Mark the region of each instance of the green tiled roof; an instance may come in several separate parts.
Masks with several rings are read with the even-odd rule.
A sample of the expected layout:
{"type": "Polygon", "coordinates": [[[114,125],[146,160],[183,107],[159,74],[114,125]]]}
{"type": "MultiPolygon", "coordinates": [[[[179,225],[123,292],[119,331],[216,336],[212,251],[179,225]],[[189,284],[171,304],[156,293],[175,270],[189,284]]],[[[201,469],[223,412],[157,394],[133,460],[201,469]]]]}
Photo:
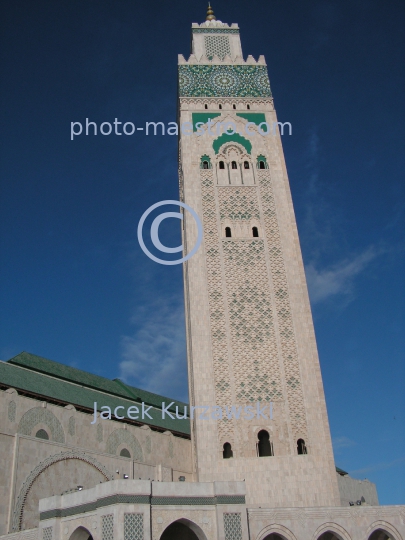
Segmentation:
{"type": "Polygon", "coordinates": [[[127,385],[118,379],[111,380],[24,352],[6,362],[0,362],[0,383],[6,386],[13,387],[19,390],[66,403],[93,410],[95,401],[98,405],[98,411],[104,405],[113,409],[121,404],[126,408],[132,405],[143,402],[147,405],[152,405],[156,409],[151,409],[149,413],[153,418],[152,420],[146,417],[140,422],[184,434],[190,434],[190,425],[188,420],[166,418],[162,419],[161,408],[164,401],[166,405],[174,401],[173,410],[178,406],[179,416],[183,413],[185,403],[181,402],[127,385]]]}
{"type": "Polygon", "coordinates": [[[341,475],[343,476],[348,475],[348,472],[345,471],[336,466],[335,469],[336,467],[336,472],[341,475]]]}

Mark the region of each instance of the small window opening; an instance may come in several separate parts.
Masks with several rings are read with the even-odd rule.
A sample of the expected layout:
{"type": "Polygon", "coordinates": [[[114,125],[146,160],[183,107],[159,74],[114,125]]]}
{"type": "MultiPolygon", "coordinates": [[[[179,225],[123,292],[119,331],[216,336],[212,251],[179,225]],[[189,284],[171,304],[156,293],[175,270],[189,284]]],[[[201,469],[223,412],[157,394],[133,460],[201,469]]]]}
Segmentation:
{"type": "Polygon", "coordinates": [[[262,161],[260,161],[259,164],[259,169],[265,169],[265,163],[262,161]]]}
{"type": "Polygon", "coordinates": [[[49,436],[47,432],[43,429],[41,429],[37,431],[35,437],[46,440],[49,440],[49,436]]]}
{"type": "Polygon", "coordinates": [[[236,105],[234,103],[233,105],[233,109],[235,110],[236,109],[236,105]]]}
{"type": "Polygon", "coordinates": [[[232,161],[231,166],[232,169],[237,169],[237,165],[236,161],[232,161]]]}
{"type": "Polygon", "coordinates": [[[209,167],[208,161],[203,161],[203,169],[208,169],[209,167]]]}
{"type": "Polygon", "coordinates": [[[219,169],[225,169],[225,165],[223,161],[220,161],[219,164],[219,169]]]}
{"type": "Polygon", "coordinates": [[[226,227],[225,230],[225,235],[226,237],[230,237],[232,236],[231,233],[231,229],[230,227],[226,227]]]}
{"type": "Polygon", "coordinates": [[[219,109],[222,109],[222,105],[220,103],[219,105],[219,109]]]}
{"type": "Polygon", "coordinates": [[[249,169],[250,167],[249,168],[249,163],[248,161],[244,161],[244,169],[249,169]]]}
{"type": "Polygon", "coordinates": [[[228,459],[233,457],[233,453],[232,448],[230,443],[225,443],[223,446],[223,459],[228,459]]]}
{"type": "Polygon", "coordinates": [[[129,449],[123,448],[120,452],[120,456],[122,457],[131,458],[131,455],[129,451],[127,450],[129,449]]]}
{"type": "Polygon", "coordinates": [[[250,110],[250,106],[251,105],[247,104],[247,109],[250,110]]]}
{"type": "Polygon", "coordinates": [[[208,109],[208,105],[206,103],[204,107],[206,109],[208,109]]]}
{"type": "Polygon", "coordinates": [[[258,434],[258,438],[259,440],[257,444],[258,448],[258,453],[259,457],[263,457],[272,456],[274,455],[272,445],[269,434],[266,430],[261,430],[258,434]]]}
{"type": "Polygon", "coordinates": [[[252,230],[253,237],[259,237],[258,229],[257,227],[253,227],[252,230]]]}
{"type": "Polygon", "coordinates": [[[307,454],[307,449],[305,443],[306,442],[302,439],[298,439],[297,444],[297,451],[299,455],[307,454]]]}

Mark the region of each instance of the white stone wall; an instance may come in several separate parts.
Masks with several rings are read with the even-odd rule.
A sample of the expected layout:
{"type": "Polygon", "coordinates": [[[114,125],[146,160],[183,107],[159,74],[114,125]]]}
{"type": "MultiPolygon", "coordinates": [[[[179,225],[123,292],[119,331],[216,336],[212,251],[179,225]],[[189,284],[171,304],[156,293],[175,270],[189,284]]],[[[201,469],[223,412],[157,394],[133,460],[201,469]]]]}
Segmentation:
{"type": "MultiPolygon", "coordinates": [[[[180,97],[180,124],[192,121],[192,112],[214,111],[221,114],[213,119],[213,134],[218,122],[233,121],[236,130],[252,144],[251,154],[240,144],[233,142],[219,150],[224,160],[229,152],[239,153],[240,164],[246,159],[255,167],[258,155],[266,156],[268,167],[265,171],[254,168],[254,184],[243,185],[236,177],[228,187],[218,180],[218,158],[213,149],[214,136],[209,134],[206,125],[204,135],[182,135],[180,141],[180,197],[203,218],[204,238],[201,248],[184,266],[184,281],[186,304],[190,397],[192,405],[251,405],[251,400],[241,396],[241,382],[255,401],[258,393],[254,388],[274,384],[277,389],[271,396],[274,406],[274,420],[193,421],[194,454],[199,481],[226,480],[246,480],[248,503],[276,506],[340,505],[340,500],[335,471],[328,421],[307,289],[280,134],[264,136],[252,124],[250,138],[244,130],[248,120],[236,116],[237,112],[262,112],[270,125],[277,121],[271,98],[204,98],[180,97]],[[274,446],[275,457],[256,458],[257,432],[264,428],[269,432],[274,446]],[[223,218],[223,208],[234,203],[235,209],[249,208],[251,216],[233,219],[223,218]],[[252,342],[252,334],[266,333],[259,325],[262,306],[266,311],[263,315],[271,329],[262,344],[252,342]],[[234,459],[222,460],[223,442],[232,443],[234,459]],[[297,456],[297,438],[304,438],[309,455],[297,456]],[[200,160],[204,154],[210,157],[212,169],[200,169],[200,160]],[[259,239],[245,237],[254,224],[260,229],[259,239]],[[225,225],[239,232],[230,239],[224,237],[225,225]],[[243,324],[237,327],[238,315],[243,324]]],[[[186,253],[195,244],[197,226],[186,212],[183,237],[186,253]]]]}
{"type": "Polygon", "coordinates": [[[15,389],[0,392],[0,461],[0,535],[12,530],[13,522],[17,519],[16,510],[23,510],[21,524],[24,529],[35,527],[38,522],[38,502],[40,498],[58,494],[82,484],[86,489],[111,478],[122,478],[125,473],[129,478],[178,481],[180,476],[185,476],[188,481],[193,480],[190,441],[173,435],[169,432],[157,432],[146,426],[136,426],[112,420],[107,420],[91,425],[94,416],[76,410],[72,405],[58,406],[19,395],[15,389]],[[34,434],[41,428],[50,434],[51,440],[37,439],[34,434]],[[30,411],[28,416],[37,418],[40,422],[22,423],[21,419],[30,411]],[[124,446],[131,452],[131,459],[118,456],[124,446]]]}

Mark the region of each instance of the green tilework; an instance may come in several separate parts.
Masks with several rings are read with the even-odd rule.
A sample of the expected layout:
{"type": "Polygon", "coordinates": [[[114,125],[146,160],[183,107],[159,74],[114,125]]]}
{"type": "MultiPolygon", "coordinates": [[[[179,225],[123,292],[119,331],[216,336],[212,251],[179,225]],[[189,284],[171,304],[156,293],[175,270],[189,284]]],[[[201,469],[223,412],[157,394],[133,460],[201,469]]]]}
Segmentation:
{"type": "Polygon", "coordinates": [[[118,379],[112,380],[96,375],[53,361],[32,354],[27,352],[23,352],[11,359],[7,363],[24,367],[33,371],[49,375],[56,378],[76,383],[92,389],[100,390],[107,393],[152,405],[160,408],[162,401],[169,403],[174,401],[174,406],[169,410],[174,410],[177,404],[180,415],[186,404],[178,401],[127,385],[118,379]]]}
{"type": "Polygon", "coordinates": [[[247,153],[251,154],[252,146],[251,142],[237,133],[231,134],[224,133],[219,137],[213,141],[213,148],[216,154],[218,154],[220,147],[224,144],[231,141],[236,142],[240,144],[245,147],[247,153]]]}
{"type": "MultiPolygon", "coordinates": [[[[142,399],[138,392],[138,399],[134,399],[131,395],[123,397],[110,394],[104,390],[98,390],[84,387],[77,383],[59,379],[24,367],[6,362],[0,362],[0,381],[2,385],[38,395],[44,399],[48,398],[92,410],[94,409],[94,401],[98,404],[98,410],[103,406],[108,406],[112,411],[118,406],[124,406],[125,415],[128,407],[134,405],[138,406],[142,399]]],[[[139,418],[139,422],[186,435],[190,435],[190,427],[189,420],[167,418],[162,419],[161,407],[163,401],[167,404],[172,401],[162,396],[156,407],[148,411],[152,418],[139,418]]],[[[93,418],[89,415],[89,429],[97,426],[90,424],[93,418]]],[[[182,413],[179,407],[179,416],[182,413]]]]}
{"type": "Polygon", "coordinates": [[[193,131],[196,132],[197,130],[196,124],[200,122],[204,124],[206,124],[207,123],[209,119],[213,119],[221,115],[221,113],[216,113],[211,112],[207,113],[192,113],[192,117],[193,131]]]}
{"type": "Polygon", "coordinates": [[[264,113],[236,113],[236,115],[256,124],[256,125],[260,125],[261,123],[266,122],[266,118],[264,113]]]}

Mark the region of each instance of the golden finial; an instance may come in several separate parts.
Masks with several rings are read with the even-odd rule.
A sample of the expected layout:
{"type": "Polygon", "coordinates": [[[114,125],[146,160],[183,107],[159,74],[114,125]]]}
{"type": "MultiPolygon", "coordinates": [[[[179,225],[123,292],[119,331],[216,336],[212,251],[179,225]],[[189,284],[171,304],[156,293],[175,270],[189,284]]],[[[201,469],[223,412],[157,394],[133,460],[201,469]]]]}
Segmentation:
{"type": "Polygon", "coordinates": [[[207,14],[206,19],[207,21],[216,20],[216,18],[209,2],[208,5],[207,14]]]}

